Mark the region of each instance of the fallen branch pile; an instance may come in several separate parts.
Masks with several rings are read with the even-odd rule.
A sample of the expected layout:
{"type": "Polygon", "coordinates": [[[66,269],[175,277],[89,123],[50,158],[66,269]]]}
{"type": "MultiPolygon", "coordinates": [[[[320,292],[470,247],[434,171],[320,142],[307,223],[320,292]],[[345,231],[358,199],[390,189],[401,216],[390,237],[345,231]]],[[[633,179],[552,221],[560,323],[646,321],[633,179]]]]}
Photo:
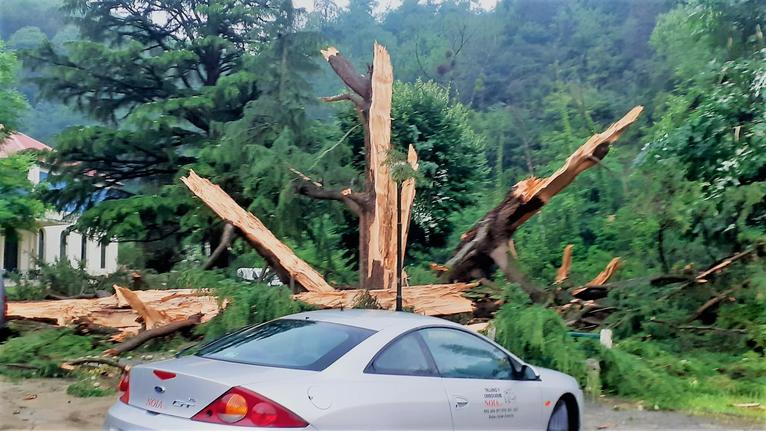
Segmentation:
{"type": "Polygon", "coordinates": [[[122,341],[137,335],[144,329],[151,330],[175,322],[187,320],[199,314],[199,322],[207,322],[221,310],[215,297],[200,295],[192,289],[155,290],[133,291],[115,285],[116,294],[105,298],[8,302],[8,320],[14,319],[40,321],[59,326],[80,326],[87,328],[82,332],[102,332],[114,330],[111,340],[122,341]]]}

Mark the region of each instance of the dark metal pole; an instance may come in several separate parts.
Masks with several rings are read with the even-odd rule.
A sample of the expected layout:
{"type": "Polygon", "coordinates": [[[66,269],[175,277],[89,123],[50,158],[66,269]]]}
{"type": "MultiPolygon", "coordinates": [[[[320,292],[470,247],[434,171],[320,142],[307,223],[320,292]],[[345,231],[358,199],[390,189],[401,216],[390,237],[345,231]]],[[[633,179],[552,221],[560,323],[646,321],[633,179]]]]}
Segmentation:
{"type": "Polygon", "coordinates": [[[397,282],[396,305],[396,311],[403,311],[402,302],[402,275],[403,271],[402,266],[403,262],[402,249],[402,231],[401,208],[401,195],[402,183],[397,180],[396,205],[396,211],[397,213],[396,217],[397,223],[396,235],[397,251],[396,255],[397,263],[397,282]]]}

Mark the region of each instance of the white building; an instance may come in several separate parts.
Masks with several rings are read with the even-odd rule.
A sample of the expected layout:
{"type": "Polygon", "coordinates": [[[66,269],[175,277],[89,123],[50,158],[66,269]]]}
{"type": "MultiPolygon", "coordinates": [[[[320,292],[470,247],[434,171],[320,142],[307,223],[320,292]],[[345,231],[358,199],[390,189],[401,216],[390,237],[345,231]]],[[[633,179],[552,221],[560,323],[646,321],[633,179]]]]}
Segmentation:
{"type": "MultiPolygon", "coordinates": [[[[66,217],[62,213],[48,212],[42,219],[38,220],[36,231],[20,231],[0,233],[0,268],[10,271],[25,272],[35,268],[37,262],[52,263],[64,257],[74,266],[84,261],[86,271],[92,275],[108,274],[116,271],[118,251],[117,244],[113,242],[102,244],[98,238],[88,238],[73,230],[72,226],[76,220],[72,216],[66,217]]],[[[52,151],[51,147],[21,133],[14,133],[0,145],[0,158],[22,151],[33,150],[52,151]]],[[[34,185],[46,179],[48,171],[44,166],[35,165],[28,171],[28,178],[34,185]]]]}

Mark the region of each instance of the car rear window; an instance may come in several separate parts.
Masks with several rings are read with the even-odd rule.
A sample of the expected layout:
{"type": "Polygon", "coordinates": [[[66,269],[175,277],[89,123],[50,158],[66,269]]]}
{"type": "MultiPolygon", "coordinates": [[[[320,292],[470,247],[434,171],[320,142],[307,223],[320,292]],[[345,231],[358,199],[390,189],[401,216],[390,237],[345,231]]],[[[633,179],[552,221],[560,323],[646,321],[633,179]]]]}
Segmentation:
{"type": "Polygon", "coordinates": [[[326,368],[354,347],[373,334],[371,330],[345,325],[307,320],[281,319],[253,327],[249,327],[224,337],[202,348],[197,355],[207,358],[266,366],[320,371],[326,368]]]}

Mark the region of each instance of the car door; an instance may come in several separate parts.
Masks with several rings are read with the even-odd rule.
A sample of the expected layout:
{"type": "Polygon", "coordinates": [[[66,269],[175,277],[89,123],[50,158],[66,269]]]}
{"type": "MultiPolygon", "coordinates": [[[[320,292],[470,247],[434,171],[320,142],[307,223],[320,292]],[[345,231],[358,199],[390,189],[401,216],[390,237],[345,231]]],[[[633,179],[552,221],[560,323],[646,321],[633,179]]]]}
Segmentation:
{"type": "Polygon", "coordinates": [[[326,429],[407,430],[450,430],[452,423],[449,405],[442,379],[438,375],[422,340],[415,333],[408,333],[397,338],[381,349],[358,378],[346,380],[333,384],[333,390],[338,400],[322,419],[322,426],[326,429]]]}
{"type": "Polygon", "coordinates": [[[454,430],[532,430],[541,428],[541,391],[538,380],[523,380],[513,362],[506,352],[475,334],[455,328],[435,327],[420,330],[419,334],[428,348],[429,352],[444,383],[450,403],[454,430]]]}

